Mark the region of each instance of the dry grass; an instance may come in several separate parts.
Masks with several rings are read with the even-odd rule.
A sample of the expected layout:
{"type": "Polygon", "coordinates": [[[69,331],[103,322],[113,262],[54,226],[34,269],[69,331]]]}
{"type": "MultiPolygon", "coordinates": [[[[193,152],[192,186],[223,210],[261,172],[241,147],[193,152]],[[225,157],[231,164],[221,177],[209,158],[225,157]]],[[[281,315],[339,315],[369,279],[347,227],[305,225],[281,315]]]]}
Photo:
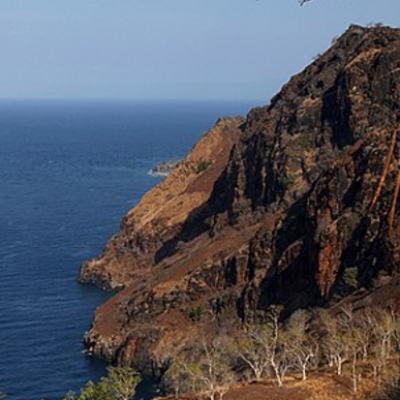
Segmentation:
{"type": "MultiPolygon", "coordinates": [[[[359,390],[356,396],[353,392],[353,384],[351,379],[348,375],[338,376],[329,369],[322,371],[321,370],[312,372],[307,380],[303,381],[300,374],[294,374],[287,376],[283,387],[278,387],[276,380],[271,378],[260,381],[232,384],[222,400],[400,400],[400,381],[397,368],[394,368],[382,381],[379,390],[371,375],[367,375],[360,379],[358,386],[359,390]],[[397,382],[397,386],[392,383],[397,382]]],[[[179,397],[178,400],[207,400],[207,395],[198,393],[195,394],[191,393],[179,397]]],[[[168,397],[160,397],[153,400],[177,400],[173,395],[168,397]]]]}
{"type": "MultiPolygon", "coordinates": [[[[325,374],[319,373],[311,377],[306,381],[302,381],[300,376],[294,375],[287,378],[283,387],[279,387],[274,380],[270,379],[259,382],[255,382],[233,385],[223,398],[223,400],[325,400],[351,400],[360,399],[360,396],[353,396],[351,389],[351,381],[346,378],[337,377],[331,374],[325,374]]],[[[205,400],[206,396],[200,394],[192,395],[180,396],[178,400],[205,400]]],[[[174,395],[166,398],[158,398],[153,400],[175,400],[174,395]]]]}

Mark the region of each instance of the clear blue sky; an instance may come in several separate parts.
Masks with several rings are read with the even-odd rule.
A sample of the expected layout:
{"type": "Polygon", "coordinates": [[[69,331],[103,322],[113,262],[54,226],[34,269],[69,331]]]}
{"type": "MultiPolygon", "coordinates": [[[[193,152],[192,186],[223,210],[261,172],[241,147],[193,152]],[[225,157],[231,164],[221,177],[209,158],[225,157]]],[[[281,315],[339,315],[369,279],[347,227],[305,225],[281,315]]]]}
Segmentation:
{"type": "Polygon", "coordinates": [[[370,22],[380,22],[394,26],[400,26],[400,0],[316,0],[301,8],[295,0],[28,0],[0,0],[0,98],[125,98],[148,99],[267,99],[292,75],[307,65],[316,54],[329,47],[332,37],[344,31],[350,23],[366,24],[370,22]]]}

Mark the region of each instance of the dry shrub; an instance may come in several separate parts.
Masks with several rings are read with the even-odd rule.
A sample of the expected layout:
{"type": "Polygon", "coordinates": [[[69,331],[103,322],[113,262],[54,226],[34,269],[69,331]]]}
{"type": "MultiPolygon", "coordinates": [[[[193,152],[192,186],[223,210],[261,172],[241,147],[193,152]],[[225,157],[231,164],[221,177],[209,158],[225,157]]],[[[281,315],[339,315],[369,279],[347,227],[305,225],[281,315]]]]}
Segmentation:
{"type": "Polygon", "coordinates": [[[378,389],[372,399],[373,400],[399,400],[400,398],[400,378],[398,377],[397,377],[391,381],[384,384],[378,389]]]}

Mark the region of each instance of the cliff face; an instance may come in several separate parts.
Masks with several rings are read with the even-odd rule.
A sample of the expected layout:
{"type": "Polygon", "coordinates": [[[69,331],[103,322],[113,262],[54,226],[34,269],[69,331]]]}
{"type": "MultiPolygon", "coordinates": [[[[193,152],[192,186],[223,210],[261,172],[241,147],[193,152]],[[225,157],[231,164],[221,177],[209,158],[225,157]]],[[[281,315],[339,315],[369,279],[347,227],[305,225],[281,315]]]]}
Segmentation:
{"type": "Polygon", "coordinates": [[[329,50],[282,88],[269,105],[252,110],[244,122],[238,119],[221,121],[200,141],[189,155],[165,181],[146,195],[137,207],[125,217],[121,230],[110,242],[101,257],[84,265],[81,274],[82,280],[95,282],[103,286],[125,288],[97,310],[93,325],[86,339],[88,347],[96,355],[124,363],[153,361],[162,371],[172,356],[185,347],[201,332],[220,329],[249,320],[260,319],[271,304],[282,304],[288,313],[298,308],[326,304],[360,290],[372,294],[388,284],[394,297],[400,293],[398,280],[391,278],[399,272],[400,240],[399,210],[397,206],[399,145],[395,133],[398,128],[400,112],[400,30],[385,28],[364,29],[353,25],[329,50]]]}
{"type": "Polygon", "coordinates": [[[178,234],[190,216],[195,215],[208,198],[216,180],[226,165],[233,145],[238,142],[241,135],[239,126],[245,121],[241,118],[225,118],[218,121],[215,126],[200,139],[184,160],[180,162],[171,174],[162,182],[146,194],[135,208],[126,215],[122,222],[120,231],[110,240],[101,256],[82,265],[80,276],[81,281],[94,283],[101,287],[115,289],[121,288],[152,274],[152,268],[161,257],[157,254],[167,242],[178,234]]]}

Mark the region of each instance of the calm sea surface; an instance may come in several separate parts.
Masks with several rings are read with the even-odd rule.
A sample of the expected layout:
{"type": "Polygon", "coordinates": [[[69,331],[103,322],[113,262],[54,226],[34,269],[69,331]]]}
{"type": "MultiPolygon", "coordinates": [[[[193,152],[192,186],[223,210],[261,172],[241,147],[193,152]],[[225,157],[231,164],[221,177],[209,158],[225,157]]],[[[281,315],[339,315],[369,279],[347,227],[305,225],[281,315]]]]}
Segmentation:
{"type": "MultiPolygon", "coordinates": [[[[99,254],[109,237],[118,229],[121,218],[160,179],[147,175],[147,171],[159,161],[183,157],[201,134],[214,123],[219,116],[245,114],[253,104],[247,103],[112,102],[2,102],[0,104],[0,389],[11,400],[38,400],[42,398],[60,399],[68,390],[79,390],[89,379],[96,380],[104,374],[106,365],[83,354],[82,336],[89,327],[94,310],[110,295],[90,286],[78,284],[77,278],[80,262],[99,254]]],[[[151,397],[151,385],[145,384],[139,388],[138,399],[151,397]]]]}

